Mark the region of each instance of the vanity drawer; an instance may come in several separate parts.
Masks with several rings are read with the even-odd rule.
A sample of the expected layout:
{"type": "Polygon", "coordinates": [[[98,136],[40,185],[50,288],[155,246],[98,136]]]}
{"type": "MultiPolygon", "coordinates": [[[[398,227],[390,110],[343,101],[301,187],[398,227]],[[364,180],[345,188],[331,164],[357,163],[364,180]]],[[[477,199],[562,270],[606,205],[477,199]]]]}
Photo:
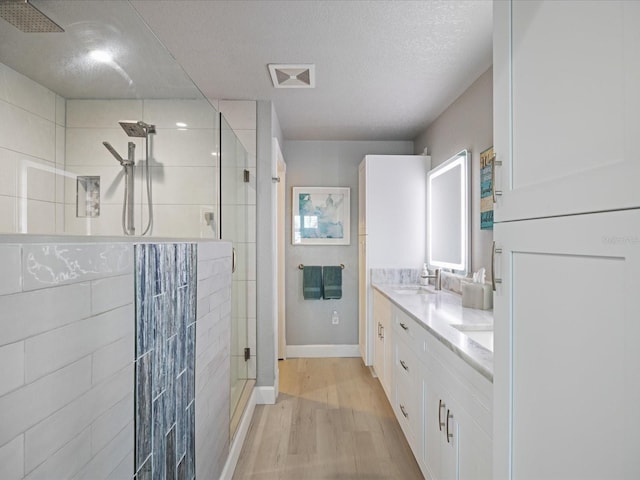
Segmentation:
{"type": "Polygon", "coordinates": [[[420,382],[412,381],[401,377],[396,379],[395,401],[393,407],[399,422],[416,458],[421,458],[421,451],[422,435],[421,431],[422,423],[421,395],[422,391],[420,382]]]}
{"type": "Polygon", "coordinates": [[[425,351],[425,343],[428,335],[427,331],[405,312],[394,306],[393,313],[393,328],[397,338],[401,339],[414,349],[417,352],[421,352],[425,351]]]}
{"type": "Polygon", "coordinates": [[[401,338],[396,339],[394,353],[394,374],[398,379],[403,378],[412,383],[417,381],[420,365],[419,361],[413,346],[412,346],[401,338]]]}

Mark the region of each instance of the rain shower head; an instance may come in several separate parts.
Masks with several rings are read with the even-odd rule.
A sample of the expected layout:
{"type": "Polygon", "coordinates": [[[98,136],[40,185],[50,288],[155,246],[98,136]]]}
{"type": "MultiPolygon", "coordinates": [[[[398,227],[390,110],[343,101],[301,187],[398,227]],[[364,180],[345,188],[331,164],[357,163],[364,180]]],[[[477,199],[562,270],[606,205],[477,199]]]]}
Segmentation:
{"type": "Polygon", "coordinates": [[[27,0],[0,0],[0,17],[13,25],[20,30],[26,33],[39,33],[64,32],[64,29],[57,24],[38,9],[27,0]]]}
{"type": "Polygon", "coordinates": [[[141,121],[120,121],[119,123],[129,137],[147,137],[149,133],[156,134],[155,125],[151,125],[141,121]]]}

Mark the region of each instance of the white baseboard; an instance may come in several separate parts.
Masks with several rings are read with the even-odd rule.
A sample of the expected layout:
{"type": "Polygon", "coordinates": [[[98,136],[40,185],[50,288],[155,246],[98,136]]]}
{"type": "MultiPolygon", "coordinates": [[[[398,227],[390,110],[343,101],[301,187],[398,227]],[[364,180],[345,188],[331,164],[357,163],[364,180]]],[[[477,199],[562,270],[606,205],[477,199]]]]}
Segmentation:
{"type": "Polygon", "coordinates": [[[276,391],[275,387],[271,386],[261,386],[259,387],[255,387],[254,391],[256,395],[256,404],[260,405],[267,404],[276,404],[276,391]]]}
{"type": "Polygon", "coordinates": [[[248,401],[237,429],[236,434],[230,446],[229,454],[220,478],[220,480],[232,480],[233,475],[252,420],[256,404],[256,389],[255,386],[248,401]]]}
{"type": "Polygon", "coordinates": [[[357,345],[286,345],[287,358],[314,358],[337,357],[360,357],[359,346],[357,345]]]}

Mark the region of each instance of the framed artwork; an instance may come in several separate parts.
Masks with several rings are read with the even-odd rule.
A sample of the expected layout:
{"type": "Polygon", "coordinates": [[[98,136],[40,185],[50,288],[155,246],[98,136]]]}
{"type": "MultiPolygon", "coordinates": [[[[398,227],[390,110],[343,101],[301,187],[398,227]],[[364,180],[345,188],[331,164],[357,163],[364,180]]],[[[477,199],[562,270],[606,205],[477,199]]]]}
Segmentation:
{"type": "Polygon", "coordinates": [[[481,193],[480,213],[481,229],[493,229],[493,199],[494,179],[494,164],[495,155],[493,146],[480,153],[480,171],[481,193]]]}
{"type": "Polygon", "coordinates": [[[350,188],[346,187],[292,187],[292,245],[350,245],[350,188]]]}

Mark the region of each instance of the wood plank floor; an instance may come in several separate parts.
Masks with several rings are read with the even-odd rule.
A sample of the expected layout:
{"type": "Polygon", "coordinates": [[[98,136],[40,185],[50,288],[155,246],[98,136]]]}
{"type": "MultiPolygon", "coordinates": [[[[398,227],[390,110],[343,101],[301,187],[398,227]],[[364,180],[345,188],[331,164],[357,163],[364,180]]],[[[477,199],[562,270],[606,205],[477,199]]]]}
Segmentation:
{"type": "Polygon", "coordinates": [[[280,394],[276,405],[261,405],[257,407],[233,478],[237,480],[259,479],[264,480],[308,480],[327,479],[337,480],[422,479],[422,475],[378,380],[374,378],[359,358],[324,358],[320,359],[292,359],[279,362],[280,374],[280,394]]]}

